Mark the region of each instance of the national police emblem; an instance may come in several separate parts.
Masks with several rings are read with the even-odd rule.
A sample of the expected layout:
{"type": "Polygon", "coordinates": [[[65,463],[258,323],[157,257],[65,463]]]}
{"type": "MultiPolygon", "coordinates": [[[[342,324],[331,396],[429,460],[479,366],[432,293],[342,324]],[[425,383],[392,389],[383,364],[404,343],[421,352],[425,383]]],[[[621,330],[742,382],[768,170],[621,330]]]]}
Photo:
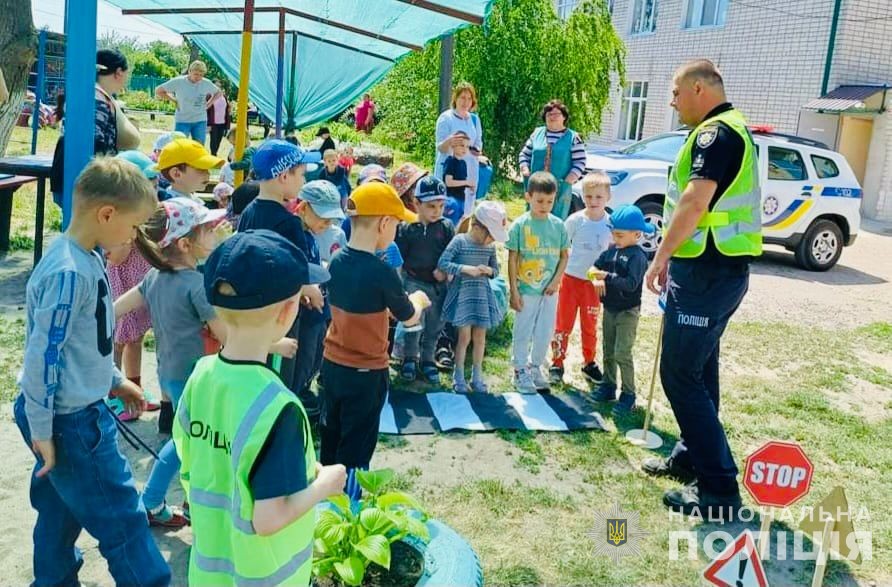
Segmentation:
{"type": "Polygon", "coordinates": [[[699,131],[696,140],[699,147],[704,148],[708,147],[713,143],[716,138],[717,134],[717,128],[713,126],[709,126],[704,128],[699,131]]]}
{"type": "Polygon", "coordinates": [[[779,207],[779,203],[778,199],[774,196],[768,196],[763,202],[763,212],[766,216],[770,216],[776,213],[779,207]]]}
{"type": "Polygon", "coordinates": [[[588,535],[596,544],[594,549],[595,553],[609,556],[617,563],[624,556],[641,555],[640,539],[650,533],[640,530],[639,525],[640,516],[638,512],[624,512],[618,503],[614,503],[611,509],[605,512],[596,512],[595,517],[595,527],[588,535]]]}

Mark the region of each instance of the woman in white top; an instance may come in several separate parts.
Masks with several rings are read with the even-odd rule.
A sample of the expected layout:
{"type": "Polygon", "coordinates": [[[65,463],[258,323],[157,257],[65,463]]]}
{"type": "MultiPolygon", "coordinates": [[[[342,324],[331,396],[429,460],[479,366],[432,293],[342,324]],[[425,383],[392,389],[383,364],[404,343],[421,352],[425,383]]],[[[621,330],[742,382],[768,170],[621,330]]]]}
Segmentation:
{"type": "Polygon", "coordinates": [[[451,153],[453,142],[469,139],[470,146],[467,154],[464,158],[467,168],[468,179],[476,186],[478,182],[479,164],[489,164],[488,159],[482,155],[483,141],[483,133],[480,119],[474,111],[477,105],[477,97],[475,89],[469,82],[459,82],[452,91],[452,107],[440,114],[436,124],[436,141],[437,147],[434,171],[434,175],[442,180],[444,176],[443,167],[445,160],[451,153]],[[462,131],[466,136],[455,134],[462,131]]]}

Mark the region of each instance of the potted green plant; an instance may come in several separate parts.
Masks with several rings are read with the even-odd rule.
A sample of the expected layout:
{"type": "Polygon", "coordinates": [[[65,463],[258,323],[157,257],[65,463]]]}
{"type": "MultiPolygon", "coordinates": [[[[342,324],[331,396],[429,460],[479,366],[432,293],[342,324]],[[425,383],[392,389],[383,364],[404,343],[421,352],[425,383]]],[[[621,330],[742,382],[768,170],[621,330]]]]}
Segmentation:
{"type": "Polygon", "coordinates": [[[330,499],[326,507],[320,509],[315,530],[313,572],[317,586],[330,585],[408,587],[450,584],[474,586],[482,584],[482,575],[477,557],[466,541],[448,526],[429,518],[415,499],[405,493],[387,489],[393,478],[393,470],[384,469],[375,471],[357,471],[357,480],[365,494],[359,502],[351,503],[345,494],[330,499]]]}

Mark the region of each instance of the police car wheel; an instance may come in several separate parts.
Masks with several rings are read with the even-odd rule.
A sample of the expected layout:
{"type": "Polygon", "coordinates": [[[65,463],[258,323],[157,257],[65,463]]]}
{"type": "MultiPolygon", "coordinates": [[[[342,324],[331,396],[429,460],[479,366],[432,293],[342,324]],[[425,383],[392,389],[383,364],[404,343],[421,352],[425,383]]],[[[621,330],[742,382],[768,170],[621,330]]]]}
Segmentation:
{"type": "Polygon", "coordinates": [[[647,201],[636,204],[641,210],[645,218],[645,221],[656,226],[656,232],[651,235],[643,235],[640,245],[648,255],[649,257],[653,257],[662,241],[663,219],[663,206],[658,203],[650,201],[647,201]]]}
{"type": "Polygon", "coordinates": [[[821,219],[814,222],[806,232],[795,252],[797,263],[805,269],[813,271],[826,271],[833,267],[840,258],[844,244],[842,232],[838,225],[830,220],[821,219]]]}

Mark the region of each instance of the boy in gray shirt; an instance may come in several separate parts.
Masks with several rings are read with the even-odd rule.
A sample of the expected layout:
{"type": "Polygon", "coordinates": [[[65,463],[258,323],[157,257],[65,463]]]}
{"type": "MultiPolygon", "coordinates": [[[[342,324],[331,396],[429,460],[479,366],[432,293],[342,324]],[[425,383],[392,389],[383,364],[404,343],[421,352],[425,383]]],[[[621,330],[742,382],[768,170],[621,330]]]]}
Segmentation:
{"type": "Polygon", "coordinates": [[[30,277],[27,287],[27,326],[23,367],[19,380],[20,391],[14,406],[15,419],[25,442],[37,457],[30,489],[31,504],[37,512],[33,554],[35,585],[76,585],[83,558],[74,544],[83,528],[96,538],[116,585],[169,585],[170,571],[149,533],[145,509],[141,506],[129,464],[118,449],[115,419],[103,399],[110,393],[122,399],[131,412],[140,412],[145,404],[139,387],[122,377],[113,362],[114,315],[109,284],[97,247],[106,249],[126,243],[135,236],[135,227],[143,223],[153,211],[157,196],[151,184],[136,166],[120,158],[95,158],[78,177],[74,187],[74,213],[68,230],[54,241],[30,277]]]}

